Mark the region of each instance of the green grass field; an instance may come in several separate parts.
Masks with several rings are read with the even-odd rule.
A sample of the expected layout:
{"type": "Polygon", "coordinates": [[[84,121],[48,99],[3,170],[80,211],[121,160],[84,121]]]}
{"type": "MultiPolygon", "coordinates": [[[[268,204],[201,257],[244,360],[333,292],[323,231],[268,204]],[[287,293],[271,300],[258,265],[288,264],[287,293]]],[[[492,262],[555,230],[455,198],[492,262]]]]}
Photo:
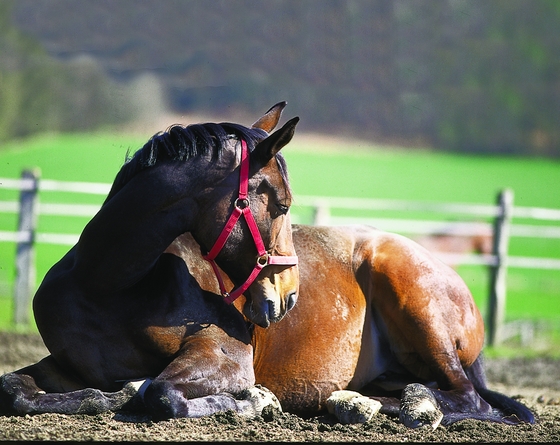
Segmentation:
{"type": "MultiPolygon", "coordinates": [[[[358,143],[345,144],[343,151],[333,149],[326,153],[310,144],[299,147],[295,141],[284,153],[287,158],[292,185],[296,193],[296,204],[298,194],[331,196],[381,198],[435,202],[450,202],[494,204],[500,189],[509,188],[513,190],[516,206],[560,208],[560,162],[546,159],[535,159],[438,153],[426,150],[407,150],[387,147],[377,148],[358,143]]],[[[507,284],[506,321],[519,320],[531,320],[560,340],[560,270],[508,268],[507,284]]],[[[509,254],[517,256],[560,258],[560,239],[532,238],[510,238],[509,254]]],[[[482,266],[459,266],[458,271],[469,287],[484,316],[487,312],[489,288],[488,269],[482,266]]],[[[419,219],[442,219],[441,215],[421,213],[378,212],[361,212],[360,216],[399,218],[413,216],[419,219]]],[[[542,224],[560,226],[560,222],[514,219],[514,224],[542,224]]],[[[311,223],[310,209],[299,209],[295,205],[294,215],[300,210],[304,223],[311,223]]],[[[520,338],[513,338],[514,344],[520,338]]]]}
{"type": "MultiPolygon", "coordinates": [[[[291,144],[283,150],[288,163],[290,178],[296,199],[292,212],[294,220],[311,223],[311,210],[297,205],[297,197],[303,195],[399,199],[420,201],[494,204],[498,192],[507,186],[515,192],[515,205],[553,208],[560,209],[560,162],[552,160],[436,153],[428,150],[407,150],[389,147],[375,147],[369,143],[356,141],[346,142],[340,139],[318,139],[297,134],[291,144]]],[[[23,168],[40,167],[43,178],[74,181],[111,182],[129,150],[134,151],[142,145],[148,138],[126,135],[116,136],[108,132],[87,134],[44,135],[0,146],[0,177],[18,178],[23,168]]],[[[521,319],[540,320],[560,327],[560,271],[509,268],[506,316],[508,320],[521,319]]],[[[0,246],[0,329],[11,328],[12,306],[11,297],[14,274],[14,244],[3,242],[0,246]]],[[[555,258],[560,258],[560,239],[511,238],[510,255],[555,258]]],[[[471,289],[478,305],[484,314],[486,310],[488,289],[488,272],[482,266],[460,266],[459,272],[471,289]]],[[[89,218],[40,216],[38,232],[80,233],[89,218]]],[[[38,284],[49,267],[67,251],[69,247],[39,244],[37,248],[37,280],[38,284]]],[[[103,197],[60,193],[45,192],[40,195],[41,202],[75,202],[101,204],[103,197]]],[[[16,230],[17,215],[0,213],[0,231],[16,230]]],[[[17,200],[17,192],[0,189],[0,201],[17,200]]],[[[404,217],[400,212],[369,212],[364,216],[404,217]]],[[[439,216],[419,212],[414,217],[434,220],[439,216]]],[[[535,221],[517,220],[513,223],[543,224],[535,221]]],[[[560,221],[545,224],[560,226],[560,221]]]]}

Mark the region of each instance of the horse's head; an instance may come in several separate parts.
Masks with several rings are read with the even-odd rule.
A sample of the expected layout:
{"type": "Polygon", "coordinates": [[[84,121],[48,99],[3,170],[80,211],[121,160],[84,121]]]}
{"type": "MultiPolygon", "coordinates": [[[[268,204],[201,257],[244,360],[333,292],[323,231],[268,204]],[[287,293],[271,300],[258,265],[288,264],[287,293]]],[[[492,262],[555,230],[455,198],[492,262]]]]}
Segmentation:
{"type": "Polygon", "coordinates": [[[199,201],[201,219],[191,234],[201,247],[206,259],[213,265],[226,301],[231,302],[241,294],[247,298],[242,312],[249,320],[262,327],[267,327],[270,323],[279,321],[296,303],[299,284],[297,261],[292,239],[289,211],[292,200],[285,163],[280,151],[292,138],[299,118],[293,118],[280,129],[269,135],[276,125],[285,106],[284,102],[274,106],[252,126],[251,131],[260,136],[251,141],[239,136],[229,141],[229,153],[224,153],[213,170],[220,171],[220,175],[199,201]],[[237,287],[228,293],[222,283],[217,265],[224,271],[237,287]]]}

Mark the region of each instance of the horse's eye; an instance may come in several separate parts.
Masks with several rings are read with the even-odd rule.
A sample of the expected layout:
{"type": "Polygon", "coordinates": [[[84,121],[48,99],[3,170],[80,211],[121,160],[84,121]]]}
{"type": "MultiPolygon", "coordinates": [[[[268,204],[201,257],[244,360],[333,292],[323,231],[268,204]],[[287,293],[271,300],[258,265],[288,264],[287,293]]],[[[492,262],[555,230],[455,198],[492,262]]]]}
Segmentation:
{"type": "Polygon", "coordinates": [[[276,204],[276,205],[278,209],[281,214],[286,214],[288,212],[289,208],[289,206],[279,203],[276,204]]]}

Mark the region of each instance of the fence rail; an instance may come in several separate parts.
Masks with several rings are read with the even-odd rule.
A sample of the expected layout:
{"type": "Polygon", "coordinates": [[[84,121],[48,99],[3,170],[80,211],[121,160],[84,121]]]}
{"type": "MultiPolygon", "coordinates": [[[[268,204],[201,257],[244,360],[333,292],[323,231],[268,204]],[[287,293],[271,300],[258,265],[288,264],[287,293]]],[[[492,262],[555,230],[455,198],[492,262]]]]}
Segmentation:
{"type": "MultiPolygon", "coordinates": [[[[297,196],[294,212],[300,207],[312,207],[314,211],[314,225],[369,224],[388,231],[408,234],[470,236],[491,233],[493,238],[492,254],[460,254],[445,252],[434,252],[442,261],[457,264],[483,265],[489,268],[491,284],[488,312],[488,344],[497,344],[510,335],[511,327],[504,326],[505,310],[505,280],[507,268],[560,269],[560,259],[508,256],[509,237],[533,237],[560,238],[560,226],[511,224],[512,218],[532,219],[542,221],[560,221],[560,209],[513,206],[513,191],[504,189],[499,195],[496,205],[422,202],[416,201],[308,196],[297,196]],[[414,211],[492,219],[492,223],[465,221],[432,221],[415,219],[343,217],[331,215],[331,208],[358,211],[380,210],[397,211],[414,211]]],[[[14,289],[14,319],[17,324],[27,324],[30,301],[35,278],[33,245],[37,243],[72,245],[77,242],[80,234],[36,233],[36,223],[39,215],[54,215],[66,217],[93,217],[101,205],[54,203],[41,203],[38,199],[38,192],[67,192],[83,194],[107,195],[112,184],[87,182],[74,182],[40,179],[37,171],[25,170],[20,179],[0,178],[0,188],[20,191],[19,201],[0,201],[0,213],[14,213],[19,215],[18,231],[0,231],[0,242],[16,242],[16,279],[14,289]]]]}

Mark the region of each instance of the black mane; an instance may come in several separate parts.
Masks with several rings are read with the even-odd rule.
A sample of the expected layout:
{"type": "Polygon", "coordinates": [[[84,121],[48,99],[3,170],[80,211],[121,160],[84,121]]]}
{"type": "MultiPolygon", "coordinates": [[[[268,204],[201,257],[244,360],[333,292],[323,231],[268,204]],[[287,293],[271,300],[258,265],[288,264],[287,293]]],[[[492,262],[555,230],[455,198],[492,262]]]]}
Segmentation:
{"type": "Polygon", "coordinates": [[[105,201],[106,202],[116,193],[135,175],[142,170],[154,166],[160,161],[168,160],[175,161],[184,161],[197,156],[207,154],[212,151],[213,157],[218,158],[224,146],[225,142],[233,137],[246,140],[250,152],[254,148],[257,142],[268,135],[260,129],[249,128],[235,123],[206,123],[183,126],[178,124],[170,126],[165,132],[160,132],[151,137],[142,148],[138,150],[131,156],[127,156],[124,164],[116,176],[111,189],[105,201]]]}

